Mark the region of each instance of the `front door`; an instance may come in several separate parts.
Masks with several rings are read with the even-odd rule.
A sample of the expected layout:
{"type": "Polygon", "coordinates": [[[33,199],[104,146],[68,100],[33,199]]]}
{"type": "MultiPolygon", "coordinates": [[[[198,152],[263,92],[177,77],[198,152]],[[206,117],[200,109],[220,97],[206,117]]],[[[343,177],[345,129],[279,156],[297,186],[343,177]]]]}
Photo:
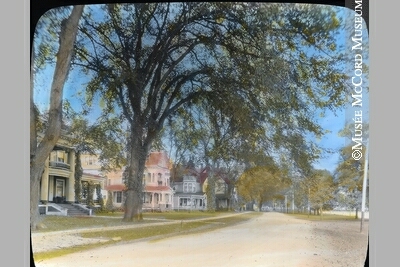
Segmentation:
{"type": "Polygon", "coordinates": [[[58,197],[63,197],[64,195],[65,185],[65,181],[60,179],[57,179],[56,181],[56,185],[55,196],[58,197]]]}

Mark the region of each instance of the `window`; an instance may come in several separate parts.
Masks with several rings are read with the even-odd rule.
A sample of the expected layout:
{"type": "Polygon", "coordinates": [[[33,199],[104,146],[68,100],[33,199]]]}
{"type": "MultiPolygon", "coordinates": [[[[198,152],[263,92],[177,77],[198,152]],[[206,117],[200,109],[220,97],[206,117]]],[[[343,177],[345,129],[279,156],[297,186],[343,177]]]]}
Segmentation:
{"type": "Polygon", "coordinates": [[[116,192],[116,203],[122,203],[122,192],[120,191],[118,192],[116,192]]]}
{"type": "Polygon", "coordinates": [[[180,202],[179,205],[181,206],[185,206],[189,205],[190,201],[189,199],[185,198],[180,198],[180,202]]]}
{"type": "Polygon", "coordinates": [[[58,151],[52,151],[50,157],[50,161],[60,162],[65,163],[67,163],[68,153],[64,152],[66,151],[56,150],[58,151]]]}
{"type": "Polygon", "coordinates": [[[95,157],[91,156],[87,156],[85,160],[87,165],[93,165],[97,162],[96,161],[95,157]]]}
{"type": "Polygon", "coordinates": [[[183,192],[186,193],[194,193],[196,192],[196,188],[194,183],[188,182],[184,182],[183,187],[183,192]]]}

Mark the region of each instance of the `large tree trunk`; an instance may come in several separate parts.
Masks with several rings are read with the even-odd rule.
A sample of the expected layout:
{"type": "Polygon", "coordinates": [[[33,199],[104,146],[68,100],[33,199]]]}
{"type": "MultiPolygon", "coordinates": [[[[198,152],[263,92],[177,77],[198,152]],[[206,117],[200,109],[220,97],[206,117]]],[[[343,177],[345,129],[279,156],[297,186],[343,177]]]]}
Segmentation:
{"type": "Polygon", "coordinates": [[[126,172],[126,185],[127,187],[125,203],[125,209],[123,221],[133,221],[137,220],[139,221],[143,219],[142,213],[143,189],[143,175],[145,166],[145,162],[150,148],[150,143],[143,144],[141,136],[143,136],[142,127],[132,127],[130,141],[128,145],[130,146],[130,151],[128,161],[128,166],[126,172]]]}
{"type": "Polygon", "coordinates": [[[213,172],[211,172],[208,176],[208,182],[206,190],[207,202],[207,210],[211,212],[215,212],[217,207],[215,189],[215,177],[213,172]]]}
{"type": "Polygon", "coordinates": [[[40,199],[40,193],[39,189],[40,185],[40,179],[42,175],[44,167],[44,165],[41,167],[36,165],[33,169],[31,166],[30,173],[30,210],[31,224],[31,228],[32,230],[36,229],[39,222],[39,210],[38,206],[40,199]]]}
{"type": "MultiPolygon", "coordinates": [[[[208,175],[207,181],[208,179],[208,184],[206,189],[207,203],[207,210],[211,212],[215,212],[217,210],[217,206],[216,187],[216,178],[215,174],[216,166],[215,160],[212,160],[212,163],[208,171],[208,175]]],[[[205,161],[208,162],[208,160],[205,161]]]]}
{"type": "MultiPolygon", "coordinates": [[[[72,53],[78,29],[78,23],[83,11],[84,6],[78,5],[73,8],[69,18],[65,20],[61,23],[61,30],[59,38],[59,50],[57,54],[56,64],[50,94],[50,103],[48,125],[43,138],[37,147],[37,134],[36,123],[38,119],[35,105],[33,101],[33,71],[31,71],[31,90],[30,107],[31,111],[30,128],[30,140],[31,144],[30,151],[30,207],[31,230],[37,229],[39,215],[39,211],[38,207],[40,195],[40,180],[44,169],[44,165],[46,160],[60,137],[62,121],[62,105],[63,89],[70,67],[72,53]]],[[[31,65],[35,64],[32,60],[31,65]]],[[[34,51],[31,51],[33,57],[34,51]]]]}
{"type": "Polygon", "coordinates": [[[259,211],[261,211],[263,202],[264,201],[262,197],[261,196],[259,200],[258,207],[259,211]]]}
{"type": "Polygon", "coordinates": [[[233,209],[232,197],[233,195],[233,189],[234,187],[230,184],[232,183],[228,184],[227,197],[227,205],[228,211],[234,210],[233,209]]]}

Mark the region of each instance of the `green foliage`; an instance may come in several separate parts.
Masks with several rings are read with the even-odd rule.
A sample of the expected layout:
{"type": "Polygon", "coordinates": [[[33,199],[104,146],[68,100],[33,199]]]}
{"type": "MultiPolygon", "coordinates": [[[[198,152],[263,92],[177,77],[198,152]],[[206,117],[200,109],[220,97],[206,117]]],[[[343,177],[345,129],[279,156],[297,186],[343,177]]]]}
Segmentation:
{"type": "Polygon", "coordinates": [[[76,151],[89,153],[98,155],[102,170],[108,171],[113,169],[123,167],[126,163],[126,158],[124,154],[123,144],[126,142],[125,136],[125,132],[122,128],[121,121],[117,118],[113,116],[103,116],[95,122],[91,124],[88,120],[82,117],[82,116],[71,111],[71,119],[69,124],[69,130],[72,135],[70,141],[72,145],[75,145],[76,151]]]}
{"type": "MultiPolygon", "coordinates": [[[[140,195],[140,185],[144,159],[153,144],[160,138],[161,132],[167,119],[186,115],[183,110],[193,107],[206,112],[203,125],[200,120],[187,121],[188,129],[197,128],[188,135],[181,138],[190,138],[192,148],[202,142],[204,161],[209,164],[229,160],[254,164],[268,154],[279,150],[292,155],[298,169],[309,170],[313,161],[320,155],[320,150],[314,143],[306,141],[307,134],[321,136],[323,131],[314,118],[314,114],[322,109],[336,109],[345,103],[347,92],[347,79],[340,48],[336,44],[336,34],[341,25],[334,8],[328,6],[216,2],[180,3],[116,4],[89,7],[86,11],[73,61],[74,66],[90,76],[85,95],[87,106],[100,104],[104,117],[115,116],[117,122],[128,122],[130,140],[125,142],[132,169],[128,178],[130,185],[135,185],[136,194],[140,195]],[[209,135],[203,136],[205,130],[209,135]]],[[[111,132],[93,140],[99,140],[105,151],[124,151],[108,142],[111,132]]],[[[103,160],[109,160],[113,158],[108,154],[103,160]]],[[[102,126],[93,130],[103,132],[102,126]]]]}
{"type": "Polygon", "coordinates": [[[333,177],[328,171],[324,170],[313,170],[310,175],[305,178],[303,182],[304,184],[304,191],[308,198],[310,203],[310,207],[316,209],[322,209],[324,205],[329,204],[329,201],[333,199],[336,191],[337,187],[334,182],[333,177]]]}
{"type": "Polygon", "coordinates": [[[105,210],[105,205],[103,197],[101,193],[101,186],[100,184],[96,184],[96,193],[98,204],[100,205],[100,209],[98,210],[103,211],[105,210]]]}
{"type": "MultiPolygon", "coordinates": [[[[352,154],[353,150],[352,147],[356,143],[350,143],[349,145],[345,146],[340,149],[340,156],[337,168],[335,170],[335,176],[340,187],[347,189],[348,192],[358,191],[361,192],[362,190],[364,174],[365,166],[365,155],[361,160],[357,160],[353,159],[352,154]]],[[[354,123],[350,123],[345,126],[339,133],[340,136],[350,138],[353,136],[354,130],[354,123]]],[[[364,138],[368,139],[369,131],[369,124],[365,123],[362,130],[364,138]]],[[[366,152],[366,147],[363,143],[359,148],[365,154],[366,152]]]]}
{"type": "Polygon", "coordinates": [[[111,191],[107,191],[107,196],[106,207],[105,207],[107,211],[111,211],[114,212],[115,209],[113,201],[113,196],[111,191]]]}
{"type": "Polygon", "coordinates": [[[355,190],[349,192],[347,190],[343,192],[338,192],[335,199],[340,206],[343,207],[344,207],[350,210],[353,210],[360,207],[361,203],[361,199],[362,195],[361,191],[355,190]]]}
{"type": "MultiPolygon", "coordinates": [[[[103,100],[108,102],[121,101],[129,90],[137,90],[132,96],[141,98],[135,103],[141,103],[141,112],[153,110],[155,118],[161,118],[164,107],[172,107],[174,103],[191,101],[196,94],[191,95],[196,90],[185,85],[190,82],[202,84],[205,92],[213,83],[224,80],[224,89],[236,84],[235,89],[244,85],[255,87],[257,81],[249,73],[264,74],[256,79],[272,93],[275,85],[277,90],[299,91],[295,94],[279,94],[284,98],[291,95],[291,100],[283,99],[282,104],[291,102],[290,108],[296,107],[296,103],[301,101],[302,88],[314,79],[321,85],[332,82],[329,86],[312,88],[314,92],[309,99],[319,106],[337,107],[342,100],[343,76],[328,63],[335,61],[335,57],[323,57],[324,52],[332,50],[332,44],[335,40],[334,35],[340,26],[334,10],[328,7],[318,8],[306,5],[258,4],[253,5],[226,3],[177,3],[173,4],[119,5],[103,9],[108,21],[94,21],[86,18],[85,27],[81,28],[81,43],[95,44],[95,57],[84,46],[78,47],[76,64],[89,71],[94,71],[95,76],[88,87],[90,94],[103,89],[103,100]],[[161,76],[163,65],[166,69],[176,64],[174,76],[161,76]],[[164,51],[171,51],[171,59],[182,56],[182,60],[172,61],[160,54],[164,51]],[[200,78],[210,74],[206,69],[199,66],[213,67],[213,76],[201,82],[200,78]],[[289,84],[281,88],[283,75],[286,71],[285,80],[293,78],[293,86],[289,84]],[[274,54],[274,45],[281,46],[283,55],[274,54]],[[301,81],[293,76],[300,67],[303,74],[301,81]],[[135,16],[129,17],[121,10],[135,10],[135,16]],[[171,101],[169,105],[164,106],[147,95],[161,101],[171,101]],[[307,47],[315,47],[315,54],[305,53],[307,47]],[[140,79],[130,79],[127,77],[138,77],[140,70],[144,76],[140,79]],[[133,36],[141,36],[136,42],[131,42],[133,36]],[[168,14],[171,9],[175,10],[175,17],[168,14]],[[330,73],[339,73],[334,77],[328,76],[328,68],[330,73]],[[338,92],[330,97],[324,97],[330,92],[338,92]],[[192,63],[192,69],[187,69],[183,66],[192,63]],[[301,60],[294,60],[301,53],[301,60]],[[144,42],[145,37],[153,43],[144,42]],[[137,83],[138,87],[132,88],[133,83],[137,83]],[[266,64],[265,57],[271,58],[266,64]],[[132,53],[139,49],[142,53],[132,53]],[[223,19],[223,23],[214,23],[223,19]],[[200,26],[209,23],[209,27],[200,26]],[[269,82],[263,79],[268,76],[269,82]],[[190,54],[198,58],[191,58],[190,54]]],[[[119,102],[127,119],[135,113],[133,103],[119,102]]],[[[256,98],[247,98],[257,104],[256,98]]],[[[221,87],[217,88],[213,85],[214,90],[219,91],[221,87]]],[[[242,93],[247,94],[244,87],[242,93]]]]}
{"type": "Polygon", "coordinates": [[[87,182],[87,192],[86,203],[87,207],[92,208],[95,206],[94,201],[94,196],[95,186],[92,181],[88,181],[90,182],[87,182]]]}
{"type": "MultiPolygon", "coordinates": [[[[362,191],[364,172],[365,160],[354,160],[352,157],[352,146],[350,145],[340,149],[340,161],[335,171],[336,176],[338,180],[339,186],[346,188],[350,193],[354,190],[362,191]]],[[[363,146],[363,151],[365,151],[365,146],[363,146]]]]}
{"type": "Polygon", "coordinates": [[[256,201],[261,205],[264,201],[271,200],[275,198],[280,197],[280,193],[285,189],[290,188],[291,182],[288,178],[284,176],[280,170],[274,165],[268,166],[259,166],[253,167],[245,171],[240,177],[238,181],[237,186],[238,194],[246,201],[256,201]]]}
{"type": "MultiPolygon", "coordinates": [[[[367,156],[366,146],[362,144],[356,148],[361,150],[363,154],[362,160],[355,160],[352,156],[354,143],[345,146],[340,149],[340,156],[338,164],[335,170],[335,176],[337,183],[337,185],[341,191],[337,198],[338,204],[353,209],[360,207],[362,194],[365,170],[365,157],[367,156]]],[[[354,123],[350,123],[345,126],[344,129],[340,131],[339,136],[350,138],[353,136],[354,128],[354,123]]],[[[369,139],[369,124],[363,124],[363,138],[369,139]]],[[[367,184],[366,200],[368,204],[368,181],[367,184]]]]}
{"type": "Polygon", "coordinates": [[[44,70],[47,65],[51,64],[55,64],[55,56],[58,50],[59,46],[58,40],[59,34],[61,30],[61,22],[69,16],[71,12],[71,7],[66,6],[66,7],[55,8],[47,11],[37,22],[35,26],[33,41],[36,48],[36,50],[32,51],[34,60],[33,65],[36,73],[44,70]]]}

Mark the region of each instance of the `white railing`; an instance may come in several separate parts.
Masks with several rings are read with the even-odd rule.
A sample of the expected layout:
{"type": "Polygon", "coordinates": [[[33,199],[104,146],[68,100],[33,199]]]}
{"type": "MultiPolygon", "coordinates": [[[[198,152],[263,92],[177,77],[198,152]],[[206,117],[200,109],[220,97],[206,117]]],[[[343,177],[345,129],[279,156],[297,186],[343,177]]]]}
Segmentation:
{"type": "Polygon", "coordinates": [[[44,207],[45,209],[45,213],[43,214],[50,215],[58,215],[67,216],[68,209],[65,209],[55,204],[51,203],[44,205],[39,205],[39,210],[44,207]]]}

